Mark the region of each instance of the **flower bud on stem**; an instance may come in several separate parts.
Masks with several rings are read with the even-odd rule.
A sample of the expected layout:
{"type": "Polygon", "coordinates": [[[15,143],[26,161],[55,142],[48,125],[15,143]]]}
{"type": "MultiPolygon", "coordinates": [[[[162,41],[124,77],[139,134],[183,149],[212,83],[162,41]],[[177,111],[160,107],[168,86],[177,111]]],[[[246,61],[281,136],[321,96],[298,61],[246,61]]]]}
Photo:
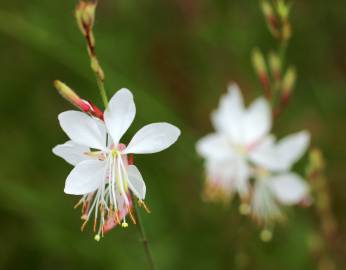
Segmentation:
{"type": "Polygon", "coordinates": [[[287,106],[290,97],[292,93],[296,82],[297,76],[295,68],[291,67],[289,67],[286,72],[283,79],[282,84],[281,102],[282,106],[287,106]]]}
{"type": "Polygon", "coordinates": [[[254,50],[252,58],[255,69],[261,81],[262,86],[264,89],[267,99],[271,101],[273,110],[273,116],[276,117],[281,113],[288,103],[295,84],[296,76],[294,69],[288,68],[284,76],[283,75],[285,68],[285,59],[287,46],[292,35],[291,25],[289,21],[289,14],[292,6],[284,0],[278,0],[271,2],[267,0],[260,0],[260,5],[270,31],[278,43],[278,47],[277,52],[271,52],[268,57],[268,61],[270,72],[269,77],[266,69],[266,65],[262,53],[257,49],[254,50]]]}
{"type": "Polygon", "coordinates": [[[268,60],[271,73],[272,76],[276,82],[280,82],[281,80],[282,75],[281,74],[281,67],[282,67],[280,58],[276,53],[272,52],[270,54],[269,52],[268,60]]]}
{"type": "Polygon", "coordinates": [[[252,60],[253,66],[260,80],[264,93],[268,100],[272,100],[272,93],[270,87],[270,80],[268,75],[266,63],[262,53],[258,48],[255,48],[252,53],[252,60]]]}
{"type": "Polygon", "coordinates": [[[105,107],[107,107],[108,101],[106,91],[104,85],[104,78],[105,80],[104,72],[100,64],[96,54],[95,45],[95,40],[93,32],[93,28],[95,20],[95,12],[97,4],[97,1],[80,1],[76,8],[75,13],[77,24],[81,32],[85,38],[87,45],[87,49],[90,60],[91,69],[92,69],[96,76],[97,83],[101,96],[103,102],[105,107]]]}
{"type": "Polygon", "coordinates": [[[92,103],[82,99],[69,87],[64,83],[58,80],[53,81],[54,86],[61,95],[64,98],[78,108],[84,112],[103,120],[103,113],[97,106],[92,103]]]}
{"type": "Polygon", "coordinates": [[[56,80],[53,82],[54,86],[63,98],[72,103],[72,104],[80,109],[85,112],[89,112],[90,108],[90,106],[83,101],[73,90],[64,83],[58,80],[56,80]]]}
{"type": "Polygon", "coordinates": [[[266,20],[267,25],[271,33],[275,38],[279,38],[280,37],[279,22],[278,18],[275,13],[272,6],[268,1],[264,0],[262,1],[261,2],[261,8],[266,20]]]}

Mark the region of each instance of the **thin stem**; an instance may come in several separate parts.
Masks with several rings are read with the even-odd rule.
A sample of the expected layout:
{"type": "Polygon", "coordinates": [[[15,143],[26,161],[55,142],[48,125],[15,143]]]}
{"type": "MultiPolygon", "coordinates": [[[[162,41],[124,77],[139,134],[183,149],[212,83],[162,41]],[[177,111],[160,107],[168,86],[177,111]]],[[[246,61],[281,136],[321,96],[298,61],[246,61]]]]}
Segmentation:
{"type": "Polygon", "coordinates": [[[137,218],[137,227],[141,238],[141,242],[142,242],[149,265],[150,269],[153,270],[157,270],[156,266],[155,266],[153,258],[149,244],[142,221],[140,212],[138,207],[136,203],[134,203],[134,211],[137,218]]]}
{"type": "MultiPolygon", "coordinates": [[[[98,87],[101,98],[106,109],[108,104],[108,100],[105,88],[104,81],[105,77],[104,72],[100,64],[96,54],[95,45],[95,40],[93,32],[93,28],[95,17],[95,10],[97,2],[95,0],[91,2],[85,2],[81,1],[79,6],[77,6],[76,13],[77,22],[80,29],[83,34],[87,44],[87,49],[90,61],[91,68],[95,74],[98,87]]],[[[138,206],[134,203],[134,211],[137,218],[137,226],[145,252],[147,258],[150,266],[150,270],[156,270],[151,252],[149,245],[142,222],[140,214],[138,210],[138,206]]]]}
{"type": "Polygon", "coordinates": [[[279,56],[281,64],[281,68],[284,69],[286,57],[286,51],[288,44],[288,42],[286,41],[281,41],[279,47],[279,56]]]}
{"type": "Polygon", "coordinates": [[[96,72],[96,77],[97,83],[101,97],[103,103],[105,108],[107,108],[108,104],[108,99],[105,88],[103,80],[102,80],[97,74],[96,72]]]}

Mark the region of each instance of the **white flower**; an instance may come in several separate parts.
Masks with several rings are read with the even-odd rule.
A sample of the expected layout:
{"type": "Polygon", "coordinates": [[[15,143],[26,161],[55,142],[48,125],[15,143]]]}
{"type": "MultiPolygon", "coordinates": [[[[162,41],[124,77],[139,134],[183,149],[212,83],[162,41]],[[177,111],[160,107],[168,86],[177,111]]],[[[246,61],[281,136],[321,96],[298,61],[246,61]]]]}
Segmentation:
{"type": "Polygon", "coordinates": [[[207,199],[217,200],[222,199],[228,200],[234,192],[238,192],[243,201],[247,202],[251,200],[251,207],[245,204],[242,212],[252,211],[252,215],[259,221],[266,223],[281,217],[280,205],[286,205],[297,204],[308,196],[308,186],[300,176],[290,172],[292,165],[303,156],[308,146],[310,137],[308,132],[304,131],[290,135],[275,143],[275,137],[269,134],[272,123],[271,107],[263,97],[256,100],[246,110],[238,85],[233,84],[228,88],[228,93],[221,98],[219,107],[212,115],[212,122],[216,132],[206,136],[197,143],[197,152],[205,159],[207,178],[205,194],[207,199]],[[254,186],[251,188],[250,178],[255,180],[254,186]]]}
{"type": "Polygon", "coordinates": [[[155,153],[166,149],[178,139],[181,131],[176,127],[167,123],[154,123],[145,126],[137,132],[127,146],[119,142],[135,118],[136,110],[132,93],[126,89],[121,89],[112,97],[104,114],[104,122],[79,111],[65,111],[58,116],[61,127],[71,140],[66,143],[55,147],[53,152],[75,166],[67,178],[64,191],[68,194],[83,195],[82,202],[85,209],[84,218],[87,222],[94,211],[95,222],[100,215],[99,234],[103,229],[107,218],[112,216],[118,224],[120,218],[124,218],[123,225],[127,226],[125,219],[126,211],[130,213],[131,203],[129,196],[129,189],[141,202],[145,199],[146,187],[142,177],[137,167],[128,163],[127,154],[142,154],[155,153]],[[96,194],[92,202],[92,197],[92,193],[96,194]]]}
{"type": "Polygon", "coordinates": [[[240,91],[237,85],[233,84],[228,87],[228,93],[222,97],[218,108],[212,115],[212,120],[216,133],[208,135],[200,140],[197,144],[197,152],[206,159],[207,174],[207,178],[215,184],[216,183],[225,189],[229,195],[235,190],[244,198],[248,196],[249,192],[249,178],[251,174],[249,163],[253,154],[264,140],[271,128],[271,124],[272,120],[270,107],[267,101],[263,98],[259,98],[252,103],[247,110],[244,106],[243,99],[240,91]]]}
{"type": "Polygon", "coordinates": [[[260,222],[266,224],[282,218],[280,209],[280,205],[290,205],[297,204],[304,201],[304,199],[308,199],[309,187],[302,177],[294,173],[290,172],[292,166],[296,161],[300,159],[305,152],[309,144],[310,137],[308,132],[303,131],[288,136],[282,139],[275,145],[273,137],[269,137],[253,155],[251,160],[255,160],[258,167],[257,173],[255,173],[256,181],[253,194],[252,206],[253,210],[253,216],[260,222]]]}

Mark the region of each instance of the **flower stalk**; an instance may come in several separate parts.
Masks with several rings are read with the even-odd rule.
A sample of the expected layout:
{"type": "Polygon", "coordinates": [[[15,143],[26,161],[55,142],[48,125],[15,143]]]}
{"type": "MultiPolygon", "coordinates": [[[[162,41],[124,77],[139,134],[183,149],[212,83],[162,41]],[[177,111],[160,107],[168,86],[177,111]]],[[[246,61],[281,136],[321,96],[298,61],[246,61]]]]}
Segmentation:
{"type": "Polygon", "coordinates": [[[147,259],[149,264],[150,270],[155,270],[157,269],[154,262],[148,239],[146,235],[145,228],[144,228],[141,216],[140,211],[137,204],[134,204],[134,211],[136,218],[137,223],[136,225],[137,228],[141,239],[139,240],[142,242],[145,252],[147,259]]]}
{"type": "Polygon", "coordinates": [[[77,24],[86,41],[87,45],[87,49],[90,60],[90,65],[92,70],[95,74],[99,90],[104,106],[107,107],[108,102],[108,98],[106,92],[104,84],[105,77],[104,72],[101,66],[96,54],[94,33],[93,32],[93,28],[95,20],[95,12],[97,4],[97,1],[80,1],[76,8],[75,13],[77,24]]]}
{"type": "MultiPolygon", "coordinates": [[[[78,26],[86,41],[88,54],[89,55],[91,68],[95,74],[97,83],[99,90],[101,98],[106,109],[108,106],[108,99],[104,83],[105,77],[104,72],[97,57],[95,47],[95,40],[93,30],[95,19],[95,14],[97,3],[97,1],[80,1],[80,2],[76,9],[75,14],[78,26]]],[[[144,249],[149,266],[151,270],[157,269],[155,266],[153,258],[148,239],[146,235],[141,216],[140,212],[138,207],[142,206],[149,214],[150,211],[142,200],[138,200],[138,205],[135,203],[133,203],[133,208],[129,210],[129,214],[133,222],[137,227],[144,249]],[[131,214],[133,209],[134,215],[131,214]]],[[[132,166],[133,160],[133,155],[131,155],[129,162],[132,166]]],[[[122,226],[127,228],[127,222],[125,225],[123,222],[122,226]]]]}

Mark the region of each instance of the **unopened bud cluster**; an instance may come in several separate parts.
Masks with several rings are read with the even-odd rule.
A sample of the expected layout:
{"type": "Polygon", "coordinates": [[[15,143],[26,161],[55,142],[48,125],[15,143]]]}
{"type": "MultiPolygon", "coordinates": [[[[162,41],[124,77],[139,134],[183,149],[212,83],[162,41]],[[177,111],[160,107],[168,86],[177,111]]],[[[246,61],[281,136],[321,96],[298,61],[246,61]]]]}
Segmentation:
{"type": "Polygon", "coordinates": [[[96,1],[80,1],[76,8],[75,13],[77,24],[79,28],[86,40],[87,44],[87,48],[90,59],[90,64],[92,69],[95,73],[99,80],[103,81],[105,76],[103,71],[96,56],[95,47],[95,40],[93,32],[93,28],[95,20],[95,12],[97,4],[96,1]]]}
{"type": "Polygon", "coordinates": [[[291,26],[289,22],[290,5],[283,0],[279,0],[274,4],[273,4],[267,0],[262,0],[261,5],[262,11],[266,19],[267,24],[270,31],[274,37],[286,42],[291,38],[291,26]]]}
{"type": "Polygon", "coordinates": [[[279,43],[279,49],[276,51],[272,51],[266,56],[257,48],[252,51],[252,61],[254,69],[261,83],[264,93],[268,100],[270,100],[273,106],[273,113],[277,116],[283,109],[288,104],[296,83],[297,75],[294,67],[285,67],[285,53],[288,42],[291,37],[291,26],[289,20],[290,6],[285,0],[277,0],[275,3],[267,0],[261,0],[261,8],[266,20],[269,29],[271,33],[279,43]]]}
{"type": "Polygon", "coordinates": [[[92,29],[94,24],[95,18],[96,2],[91,2],[81,1],[78,5],[76,9],[75,14],[78,26],[81,32],[85,35],[87,35],[92,29]]]}

